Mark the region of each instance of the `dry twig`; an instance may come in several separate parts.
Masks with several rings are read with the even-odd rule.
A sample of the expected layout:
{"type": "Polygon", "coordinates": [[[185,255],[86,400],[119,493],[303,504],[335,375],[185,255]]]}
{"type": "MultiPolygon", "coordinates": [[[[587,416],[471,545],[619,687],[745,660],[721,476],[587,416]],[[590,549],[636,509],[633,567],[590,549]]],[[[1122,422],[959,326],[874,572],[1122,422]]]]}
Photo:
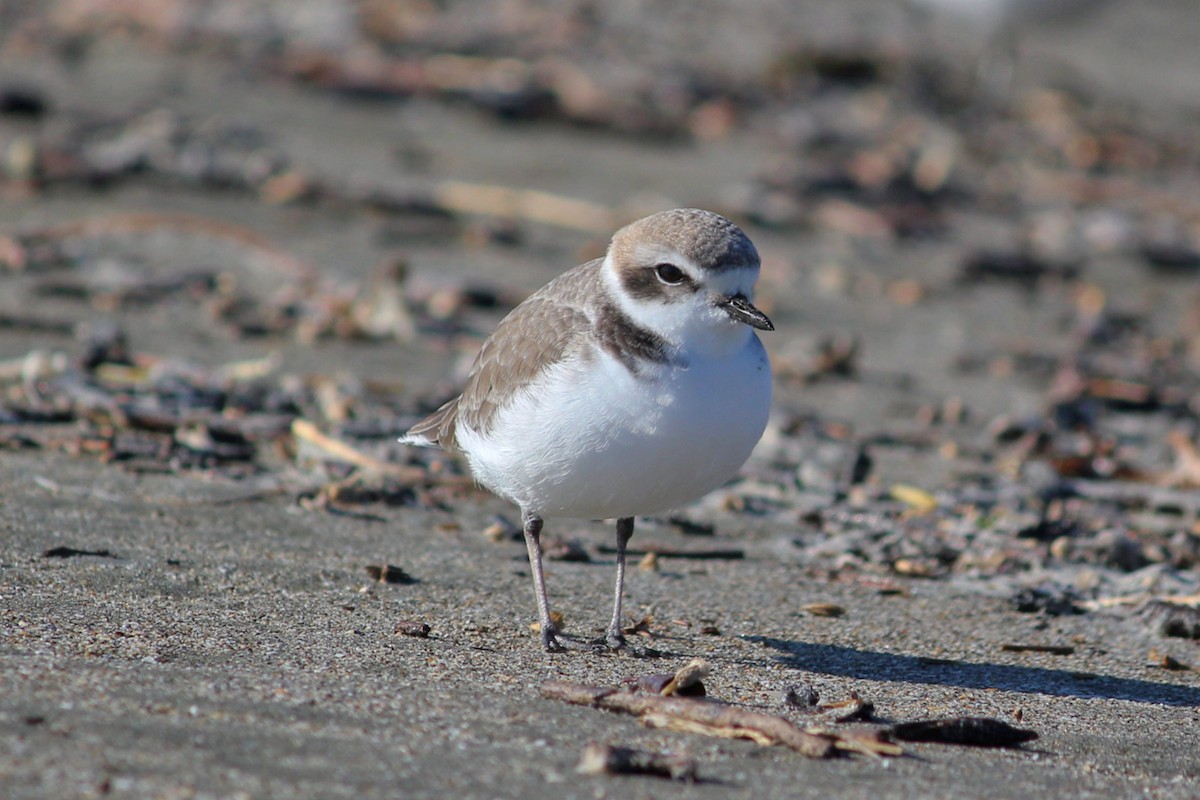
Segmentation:
{"type": "Polygon", "coordinates": [[[540,686],[542,696],[578,705],[586,705],[605,710],[637,716],[645,725],[721,737],[749,739],[763,745],[783,745],[809,758],[826,758],[834,755],[836,744],[830,736],[807,733],[783,718],[709,701],[641,694],[621,689],[558,681],[550,681],[540,686]]]}

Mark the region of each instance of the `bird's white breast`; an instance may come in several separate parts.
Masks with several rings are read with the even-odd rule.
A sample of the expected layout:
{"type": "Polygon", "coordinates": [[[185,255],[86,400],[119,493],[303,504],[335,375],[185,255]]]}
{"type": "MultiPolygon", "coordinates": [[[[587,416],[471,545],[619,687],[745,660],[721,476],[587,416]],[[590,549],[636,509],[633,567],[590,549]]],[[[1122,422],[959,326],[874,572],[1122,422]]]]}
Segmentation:
{"type": "Polygon", "coordinates": [[[548,368],[531,387],[500,411],[485,434],[463,427],[458,440],[479,483],[523,508],[543,516],[606,518],[656,513],[691,502],[730,479],[746,460],[765,428],[771,397],[771,372],[765,351],[757,337],[750,335],[744,347],[724,358],[692,357],[683,365],[652,365],[638,376],[599,348],[548,368]]]}

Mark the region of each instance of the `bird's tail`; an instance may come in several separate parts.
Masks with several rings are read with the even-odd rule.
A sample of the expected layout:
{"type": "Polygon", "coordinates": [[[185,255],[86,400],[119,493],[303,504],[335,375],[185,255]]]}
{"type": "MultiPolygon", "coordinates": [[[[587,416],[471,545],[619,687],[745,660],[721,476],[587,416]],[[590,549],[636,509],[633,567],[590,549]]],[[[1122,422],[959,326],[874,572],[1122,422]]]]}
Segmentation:
{"type": "Polygon", "coordinates": [[[400,444],[427,447],[440,447],[449,451],[456,448],[456,436],[457,406],[460,398],[455,398],[442,406],[431,415],[415,425],[403,436],[398,439],[400,444]]]}

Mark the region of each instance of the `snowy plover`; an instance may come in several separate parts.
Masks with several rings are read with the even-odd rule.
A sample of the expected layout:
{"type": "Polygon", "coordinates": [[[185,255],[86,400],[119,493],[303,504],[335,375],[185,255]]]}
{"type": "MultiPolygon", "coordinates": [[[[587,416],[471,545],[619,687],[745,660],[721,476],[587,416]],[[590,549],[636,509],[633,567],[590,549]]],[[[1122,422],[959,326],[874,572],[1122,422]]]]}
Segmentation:
{"type": "Polygon", "coordinates": [[[604,257],[573,268],[529,297],[506,317],[482,346],[461,394],[411,429],[400,442],[462,451],[478,483],[519,506],[534,581],[543,646],[552,652],[576,643],[558,633],[550,617],[539,542],[544,517],[617,519],[617,570],[613,613],[601,646],[622,648],[621,611],[627,544],[633,532],[635,515],[661,512],[696,499],[730,479],[746,460],[765,428],[771,397],[771,373],[766,353],[754,330],[774,330],[771,321],[751,303],[760,259],[749,238],[727,218],[704,210],[680,209],[654,214],[616,232],[604,257]]]}

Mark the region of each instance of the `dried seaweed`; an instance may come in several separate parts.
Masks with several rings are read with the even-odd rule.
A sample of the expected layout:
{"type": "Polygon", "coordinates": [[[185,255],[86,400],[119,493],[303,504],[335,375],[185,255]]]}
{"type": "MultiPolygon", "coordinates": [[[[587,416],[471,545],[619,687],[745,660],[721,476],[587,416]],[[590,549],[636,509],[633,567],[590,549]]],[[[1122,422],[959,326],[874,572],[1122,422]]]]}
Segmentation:
{"type": "Polygon", "coordinates": [[[893,725],[889,731],[894,737],[903,741],[935,743],[984,747],[1015,747],[1038,738],[1038,734],[1031,730],[1016,728],[1000,720],[976,717],[960,717],[951,719],[911,722],[893,725]]]}

